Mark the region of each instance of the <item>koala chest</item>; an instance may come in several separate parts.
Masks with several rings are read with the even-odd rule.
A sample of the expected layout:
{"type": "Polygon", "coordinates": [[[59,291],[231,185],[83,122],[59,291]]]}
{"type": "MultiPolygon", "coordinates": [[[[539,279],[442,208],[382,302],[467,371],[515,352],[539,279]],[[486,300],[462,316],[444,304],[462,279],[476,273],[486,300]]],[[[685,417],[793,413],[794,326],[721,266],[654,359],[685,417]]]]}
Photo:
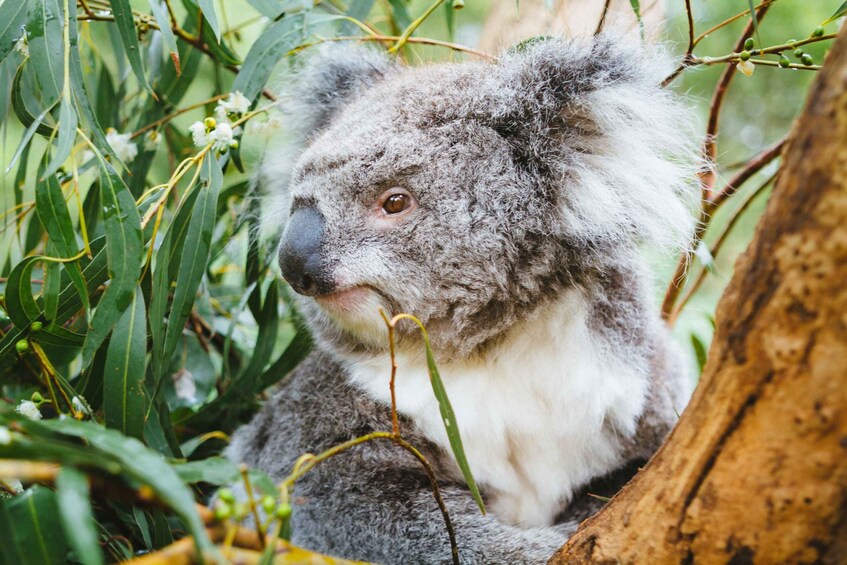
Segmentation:
{"type": "MultiPolygon", "coordinates": [[[[489,510],[505,521],[519,526],[549,526],[575,492],[593,478],[608,473],[623,464],[621,440],[635,433],[636,420],[643,411],[648,381],[644,371],[609,354],[586,325],[584,311],[579,304],[567,303],[548,310],[542,317],[513,330],[505,341],[482,359],[439,366],[440,372],[456,416],[469,466],[489,502],[489,510]]],[[[398,411],[413,420],[422,433],[450,454],[449,443],[423,360],[398,358],[396,389],[398,411]]],[[[389,405],[389,358],[383,356],[354,364],[350,372],[352,381],[374,399],[389,405]]]]}

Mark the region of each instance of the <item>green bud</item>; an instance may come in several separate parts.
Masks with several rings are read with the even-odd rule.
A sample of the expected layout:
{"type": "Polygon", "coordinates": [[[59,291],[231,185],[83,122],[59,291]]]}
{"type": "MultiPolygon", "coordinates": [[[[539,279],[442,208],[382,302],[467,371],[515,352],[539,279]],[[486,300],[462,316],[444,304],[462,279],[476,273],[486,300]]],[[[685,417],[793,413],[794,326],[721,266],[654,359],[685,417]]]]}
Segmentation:
{"type": "Polygon", "coordinates": [[[211,117],[207,117],[204,121],[204,125],[209,129],[212,129],[216,127],[216,122],[215,118],[211,117]]]}
{"type": "Polygon", "coordinates": [[[811,35],[811,37],[816,38],[818,38],[824,35],[824,30],[822,26],[817,26],[813,31],[811,35]]]}
{"type": "Polygon", "coordinates": [[[740,60],[743,61],[748,61],[750,57],[750,52],[746,50],[743,50],[739,55],[740,60]]]}
{"type": "Polygon", "coordinates": [[[239,143],[238,140],[234,139],[229,143],[229,147],[233,149],[237,149],[239,147],[239,143]]]}
{"type": "Polygon", "coordinates": [[[458,9],[463,9],[465,6],[464,0],[452,0],[452,5],[453,9],[460,10],[458,9]]]}
{"type": "Polygon", "coordinates": [[[31,401],[37,405],[39,405],[45,402],[45,400],[41,394],[37,391],[31,395],[31,401]]]}
{"type": "Polygon", "coordinates": [[[15,346],[17,351],[20,353],[24,353],[24,352],[28,351],[29,347],[27,340],[23,339],[18,341],[17,341],[15,346]]]}
{"type": "Polygon", "coordinates": [[[288,503],[281,503],[276,510],[276,517],[279,519],[286,519],[290,517],[292,513],[292,506],[288,503]]]}
{"type": "Polygon", "coordinates": [[[801,58],[801,62],[806,66],[810,66],[814,64],[814,60],[812,56],[808,54],[803,54],[801,58]]]}
{"type": "Polygon", "coordinates": [[[219,490],[218,495],[219,499],[224,502],[231,503],[235,501],[235,497],[233,491],[228,488],[224,488],[219,490]]]}
{"type": "Polygon", "coordinates": [[[232,516],[233,510],[232,506],[228,503],[222,500],[218,500],[215,504],[214,509],[214,515],[217,520],[224,520],[229,518],[232,516]]]}
{"type": "Polygon", "coordinates": [[[753,49],[755,45],[754,38],[750,37],[745,40],[744,45],[744,49],[749,51],[753,49]]]}
{"type": "Polygon", "coordinates": [[[803,49],[799,48],[798,48],[793,51],[793,55],[797,58],[800,59],[804,54],[805,53],[803,49]]]}
{"type": "Polygon", "coordinates": [[[273,513],[276,506],[276,500],[273,496],[267,495],[262,498],[261,503],[262,508],[269,514],[273,513]]]}
{"type": "Polygon", "coordinates": [[[32,321],[30,328],[32,332],[38,332],[42,329],[43,325],[42,322],[38,321],[34,321],[33,323],[32,321]]]}
{"type": "Polygon", "coordinates": [[[796,42],[798,40],[794,39],[791,39],[786,42],[789,46],[793,46],[796,42]]]}
{"type": "Polygon", "coordinates": [[[790,60],[785,56],[783,54],[780,58],[778,63],[780,67],[785,68],[789,67],[790,65],[790,60]]]}

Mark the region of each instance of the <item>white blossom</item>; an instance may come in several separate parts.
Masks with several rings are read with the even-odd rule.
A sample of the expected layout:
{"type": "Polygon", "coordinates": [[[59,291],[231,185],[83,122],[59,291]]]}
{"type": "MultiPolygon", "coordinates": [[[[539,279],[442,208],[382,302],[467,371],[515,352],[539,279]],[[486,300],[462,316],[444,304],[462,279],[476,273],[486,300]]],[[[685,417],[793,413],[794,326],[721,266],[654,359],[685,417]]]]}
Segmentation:
{"type": "Polygon", "coordinates": [[[221,119],[225,119],[228,114],[244,115],[249,109],[250,105],[250,100],[243,95],[240,91],[234,91],[226,100],[219,100],[216,110],[217,116],[221,119]]]}
{"type": "Polygon", "coordinates": [[[251,120],[251,131],[253,134],[262,138],[268,138],[272,136],[282,127],[283,121],[281,117],[277,114],[271,114],[266,121],[262,122],[255,120],[251,120]]]}
{"type": "Polygon", "coordinates": [[[748,60],[749,61],[744,61],[740,62],[736,65],[737,69],[745,75],[750,76],[754,73],[755,66],[752,62],[748,60]]]}
{"type": "Polygon", "coordinates": [[[8,428],[4,426],[0,426],[0,445],[9,445],[11,442],[11,433],[8,428]]]}
{"type": "Polygon", "coordinates": [[[29,51],[27,42],[26,37],[26,32],[17,40],[15,44],[14,49],[19,53],[25,58],[29,57],[29,51]]]}
{"type": "Polygon", "coordinates": [[[132,142],[130,134],[120,134],[113,128],[108,128],[106,135],[106,140],[120,160],[128,163],[134,160],[137,155],[138,151],[136,144],[132,142]]]}
{"type": "Polygon", "coordinates": [[[226,151],[234,142],[234,136],[240,134],[240,127],[233,128],[228,122],[221,122],[216,125],[215,129],[209,133],[209,138],[213,143],[213,149],[220,151],[226,151]]]}
{"type": "Polygon", "coordinates": [[[144,147],[145,151],[155,151],[161,144],[162,136],[159,132],[154,129],[147,133],[144,137],[144,147]]]}
{"type": "Polygon", "coordinates": [[[210,138],[205,125],[202,121],[196,121],[188,128],[192,136],[192,140],[195,146],[199,147],[203,147],[209,143],[210,138]]]}
{"type": "Polygon", "coordinates": [[[43,417],[38,407],[35,403],[29,400],[19,402],[21,403],[16,407],[16,411],[20,414],[32,420],[39,420],[43,417]]]}

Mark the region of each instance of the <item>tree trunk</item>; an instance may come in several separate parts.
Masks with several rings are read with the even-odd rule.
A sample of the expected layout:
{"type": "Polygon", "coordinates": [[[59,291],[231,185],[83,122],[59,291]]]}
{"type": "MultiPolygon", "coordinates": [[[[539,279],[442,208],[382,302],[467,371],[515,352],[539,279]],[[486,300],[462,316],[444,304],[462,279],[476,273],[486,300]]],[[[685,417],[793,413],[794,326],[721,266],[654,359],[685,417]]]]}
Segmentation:
{"type": "MultiPolygon", "coordinates": [[[[520,41],[536,35],[552,35],[570,37],[589,36],[594,34],[602,15],[605,2],[601,0],[533,0],[500,0],[492,3],[482,31],[479,47],[489,53],[497,53],[520,41]]],[[[630,0],[611,0],[603,25],[619,32],[627,30],[637,34],[638,26],[630,0]]],[[[664,18],[665,0],[645,0],[640,3],[645,29],[656,32],[664,18]]]]}
{"type": "Polygon", "coordinates": [[[670,439],[638,476],[600,513],[583,523],[579,530],[550,562],[554,564],[591,563],[847,563],[847,30],[844,26],[795,126],[776,187],[751,245],[737,263],[735,275],[718,307],[716,335],[700,385],[670,439]]]}

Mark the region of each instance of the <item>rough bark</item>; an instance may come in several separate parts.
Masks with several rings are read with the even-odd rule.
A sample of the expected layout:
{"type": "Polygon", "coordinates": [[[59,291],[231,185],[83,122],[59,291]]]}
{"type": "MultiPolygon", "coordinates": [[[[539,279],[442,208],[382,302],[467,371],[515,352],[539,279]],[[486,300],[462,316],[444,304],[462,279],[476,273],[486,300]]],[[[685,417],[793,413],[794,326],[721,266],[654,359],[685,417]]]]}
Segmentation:
{"type": "Polygon", "coordinates": [[[805,110],[795,126],[778,181],[752,243],[736,265],[735,275],[718,307],[716,336],[699,387],[668,442],[645,468],[603,511],[587,521],[550,563],[847,563],[847,30],[845,26],[809,95],[805,110]]]}
{"type": "MultiPolygon", "coordinates": [[[[552,35],[572,37],[593,35],[604,9],[605,0],[521,0],[517,2],[510,0],[500,0],[493,2],[483,27],[479,48],[490,53],[497,53],[520,41],[536,35],[552,35]]],[[[630,0],[611,0],[604,25],[619,31],[627,30],[637,33],[637,23],[630,0]]],[[[640,3],[646,30],[658,31],[660,23],[664,17],[665,0],[644,0],[640,3]]]]}

